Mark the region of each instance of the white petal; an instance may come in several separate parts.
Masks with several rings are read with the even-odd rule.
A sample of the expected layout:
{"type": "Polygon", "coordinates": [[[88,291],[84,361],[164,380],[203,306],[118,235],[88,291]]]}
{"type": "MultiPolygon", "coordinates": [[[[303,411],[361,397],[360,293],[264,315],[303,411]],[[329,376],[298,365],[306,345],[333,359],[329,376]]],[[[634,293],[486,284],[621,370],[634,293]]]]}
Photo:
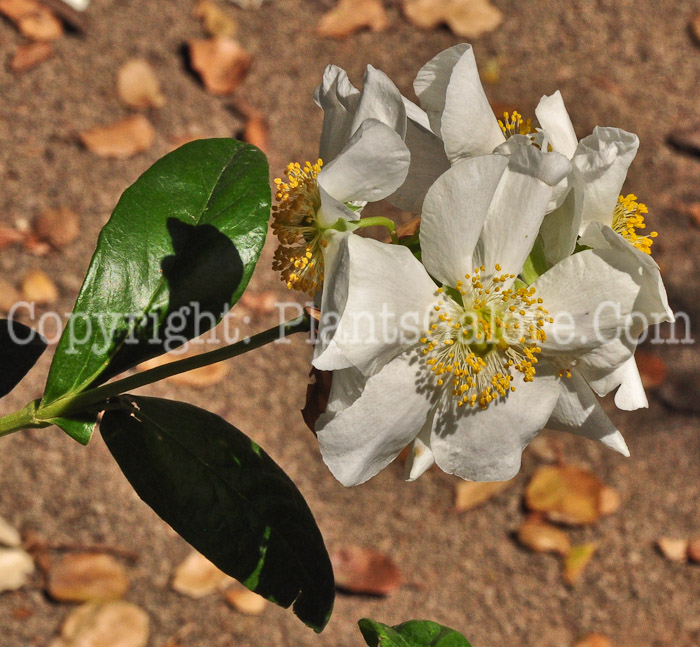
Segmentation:
{"type": "Polygon", "coordinates": [[[361,395],[364,390],[368,378],[361,373],[358,369],[353,367],[332,372],[332,377],[331,388],[329,394],[327,407],[325,413],[328,419],[350,407],[361,395]]]}
{"type": "Polygon", "coordinates": [[[393,129],[373,118],[364,121],[334,161],[324,167],[318,177],[318,184],[337,200],[343,202],[363,201],[371,202],[383,199],[400,187],[407,175],[410,159],[408,149],[401,138],[393,129]]]}
{"type": "Polygon", "coordinates": [[[357,221],[360,217],[360,213],[352,210],[345,203],[338,200],[329,194],[319,182],[319,191],[321,198],[321,205],[316,214],[318,222],[322,227],[329,227],[335,224],[338,220],[357,221]]]}
{"type": "Polygon", "coordinates": [[[573,357],[598,348],[613,340],[617,340],[628,323],[640,290],[638,277],[631,276],[624,266],[620,267],[619,256],[607,250],[585,250],[567,258],[558,263],[535,281],[536,296],[543,299],[543,306],[554,319],[554,323],[544,325],[547,339],[542,345],[543,353],[562,353],[573,357]]]}
{"type": "Polygon", "coordinates": [[[405,467],[405,479],[408,481],[415,481],[431,467],[435,464],[435,458],[430,446],[430,438],[433,422],[433,417],[429,416],[425,424],[420,432],[409,448],[409,452],[405,467]]]}
{"type": "Polygon", "coordinates": [[[425,364],[417,361],[413,351],[398,357],[384,366],[381,371],[369,378],[360,397],[350,406],[338,413],[321,415],[316,426],[320,449],[325,463],[336,478],[346,486],[357,485],[371,478],[390,463],[419,433],[431,410],[430,393],[416,387],[416,383],[425,373],[425,364]]]}
{"type": "Polygon", "coordinates": [[[560,392],[557,402],[547,427],[555,430],[571,432],[600,442],[627,457],[630,455],[623,437],[606,415],[593,393],[584,380],[576,371],[572,371],[571,378],[563,378],[559,380],[560,392]]]}
{"type": "Polygon", "coordinates": [[[593,134],[581,140],[572,161],[575,171],[581,179],[583,188],[582,226],[591,221],[597,221],[607,225],[611,224],[615,207],[629,167],[635,156],[639,145],[638,136],[620,129],[596,127],[593,134]]]}
{"type": "Polygon", "coordinates": [[[324,118],[320,143],[320,156],[326,164],[330,163],[339,153],[352,134],[352,127],[354,114],[360,99],[360,93],[350,82],[345,71],[334,65],[328,65],[325,71],[322,82],[316,89],[314,93],[314,99],[324,112],[324,118]]]}
{"type": "Polygon", "coordinates": [[[535,111],[536,116],[540,125],[546,132],[553,149],[571,159],[576,151],[578,142],[571,120],[565,107],[561,94],[558,89],[554,94],[542,97],[535,111]]]}
{"type": "Polygon", "coordinates": [[[573,254],[577,242],[581,213],[581,195],[574,186],[562,204],[556,209],[545,216],[540,231],[546,262],[551,266],[573,254]]]}
{"type": "Polygon", "coordinates": [[[398,208],[420,215],[426,193],[438,177],[451,167],[444,151],[443,143],[437,136],[432,133],[427,125],[427,116],[415,105],[414,110],[426,117],[423,119],[412,111],[419,121],[415,120],[409,116],[407,127],[405,142],[410,152],[411,159],[407,176],[402,186],[387,199],[398,208]]]}
{"type": "Polygon", "coordinates": [[[552,194],[552,187],[568,174],[571,164],[559,153],[544,153],[533,146],[518,147],[508,158],[509,163],[494,194],[475,253],[474,266],[485,266],[487,272],[493,272],[496,264],[500,265],[503,273],[518,275],[535,242],[552,194]]]}
{"type": "Polygon", "coordinates": [[[510,479],[519,472],[522,451],[548,420],[557,400],[559,390],[556,377],[541,363],[534,381],[525,384],[518,373],[513,381],[516,389],[503,400],[491,402],[485,410],[461,408],[456,407],[456,399],[446,393],[437,410],[431,440],[431,448],[439,468],[465,479],[479,481],[501,481],[510,479]]]}
{"type": "Polygon", "coordinates": [[[366,375],[376,372],[386,363],[417,342],[426,328],[428,311],[436,299],[435,295],[436,287],[421,264],[406,247],[381,243],[374,240],[352,235],[344,238],[336,260],[337,268],[329,278],[324,291],[325,307],[323,311],[313,365],[320,370],[333,370],[355,366],[366,375]]]}
{"type": "Polygon", "coordinates": [[[630,411],[642,408],[648,408],[648,402],[640,374],[634,357],[632,357],[616,371],[616,379],[619,379],[620,386],[615,395],[614,402],[619,409],[630,411]]]}
{"type": "Polygon", "coordinates": [[[399,90],[386,74],[368,65],[365,73],[361,97],[354,117],[351,132],[355,133],[366,119],[375,119],[390,127],[403,139],[406,132],[406,110],[399,90]]]}
{"type": "Polygon", "coordinates": [[[430,274],[443,283],[455,287],[457,280],[463,280],[465,274],[473,270],[472,254],[480,233],[495,191],[508,164],[508,157],[497,155],[480,156],[458,163],[437,179],[426,195],[423,207],[420,234],[423,263],[430,274]]]}

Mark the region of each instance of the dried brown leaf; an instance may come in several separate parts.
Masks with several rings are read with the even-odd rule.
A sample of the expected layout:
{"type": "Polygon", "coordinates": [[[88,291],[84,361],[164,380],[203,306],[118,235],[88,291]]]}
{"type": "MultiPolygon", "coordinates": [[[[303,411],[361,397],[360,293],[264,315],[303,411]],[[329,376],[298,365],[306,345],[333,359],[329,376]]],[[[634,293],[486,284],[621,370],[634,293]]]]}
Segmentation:
{"type": "Polygon", "coordinates": [[[150,149],[155,139],[155,132],[149,120],[144,115],[133,115],[107,126],[94,128],[79,134],[83,144],[87,149],[101,157],[112,158],[128,158],[138,153],[150,149]]]}
{"type": "Polygon", "coordinates": [[[596,545],[591,543],[573,546],[567,556],[565,557],[563,575],[565,580],[569,585],[573,586],[577,583],[586,567],[592,559],[596,549],[596,545]]]}
{"type": "Polygon", "coordinates": [[[54,52],[51,43],[39,41],[35,42],[25,43],[18,46],[10,63],[10,68],[14,74],[20,74],[33,68],[52,57],[54,52]]]}
{"type": "Polygon", "coordinates": [[[0,227],[0,249],[13,244],[22,243],[25,239],[28,233],[10,227],[0,227]]]}
{"type": "Polygon", "coordinates": [[[332,552],[331,557],[336,584],[341,589],[355,593],[375,595],[387,595],[400,587],[402,579],[400,570],[389,556],[370,547],[349,545],[332,552]]]}
{"type": "Polygon", "coordinates": [[[59,296],[59,292],[55,283],[47,274],[40,270],[34,270],[26,274],[22,282],[21,290],[24,300],[38,304],[51,304],[58,300],[59,296]]]}
{"type": "Polygon", "coordinates": [[[576,641],[574,647],[612,647],[612,640],[607,636],[600,633],[592,633],[583,636],[576,641]]]}
{"type": "Polygon", "coordinates": [[[700,537],[697,537],[689,540],[688,545],[687,554],[689,560],[695,563],[700,563],[700,537]]]}
{"type": "Polygon", "coordinates": [[[212,38],[210,39],[193,39],[188,42],[191,66],[199,75],[207,91],[216,95],[224,95],[232,93],[244,80],[249,70],[253,58],[238,42],[228,38],[212,38]]]}
{"type": "Polygon", "coordinates": [[[688,26],[690,34],[693,39],[697,45],[700,45],[700,11],[696,11],[690,19],[688,26]]]}
{"type": "Polygon", "coordinates": [[[194,598],[200,598],[227,587],[235,580],[223,572],[205,557],[194,550],[175,570],[172,585],[174,590],[184,595],[194,598]]]}
{"type": "Polygon", "coordinates": [[[237,24],[235,20],[224,11],[221,7],[211,0],[200,0],[193,11],[193,15],[201,20],[206,31],[210,36],[219,37],[235,37],[237,30],[237,24]]]}
{"type": "Polygon", "coordinates": [[[74,610],[66,619],[61,630],[61,640],[57,647],[146,647],[150,633],[148,615],[136,605],[122,601],[113,601],[104,603],[87,603],[74,610]]]}
{"type": "Polygon", "coordinates": [[[267,604],[266,599],[256,593],[240,586],[233,589],[226,591],[225,596],[226,601],[234,608],[241,613],[248,615],[258,615],[263,612],[267,604]]]}
{"type": "Polygon", "coordinates": [[[669,142],[675,147],[683,151],[696,155],[700,155],[700,128],[694,126],[687,128],[683,128],[673,131],[669,136],[669,142]]]}
{"type": "Polygon", "coordinates": [[[545,514],[549,520],[572,525],[584,525],[596,522],[600,516],[600,497],[604,484],[593,474],[587,470],[578,467],[561,465],[562,466],[541,466],[534,474],[525,491],[525,500],[527,507],[531,510],[545,514]]]}
{"type": "Polygon", "coordinates": [[[514,481],[479,482],[463,481],[459,480],[456,484],[455,491],[455,511],[462,512],[470,510],[482,505],[492,498],[512,485],[514,481]]]}
{"type": "Polygon", "coordinates": [[[688,539],[664,537],[657,540],[657,547],[665,558],[671,561],[682,562],[687,561],[689,544],[688,539]]]}
{"type": "Polygon", "coordinates": [[[47,242],[52,246],[57,249],[67,246],[76,240],[80,233],[80,220],[77,214],[68,208],[62,207],[54,209],[46,209],[38,216],[34,223],[33,229],[35,234],[39,239],[47,242]]]}
{"type": "Polygon", "coordinates": [[[487,0],[404,0],[402,6],[405,17],[416,26],[425,29],[432,29],[445,22],[455,35],[468,38],[474,38],[494,30],[500,25],[503,19],[503,13],[487,0]]]}
{"type": "Polygon", "coordinates": [[[622,503],[620,495],[615,489],[605,485],[600,492],[599,503],[599,511],[602,516],[607,516],[613,514],[618,511],[622,503]]]}
{"type": "Polygon", "coordinates": [[[127,591],[129,587],[129,579],[125,569],[122,564],[109,554],[99,553],[75,553],[65,555],[51,562],[49,566],[47,581],[47,591],[52,598],[61,601],[79,602],[115,600],[122,597],[127,591]]]}
{"type": "Polygon", "coordinates": [[[375,32],[384,31],[388,25],[388,19],[381,0],[339,0],[338,5],[332,10],[323,15],[317,25],[317,32],[321,37],[336,38],[344,38],[366,27],[375,32]]]}
{"type": "Polygon", "coordinates": [[[536,552],[553,552],[565,556],[571,551],[571,544],[567,533],[556,527],[535,518],[532,518],[525,521],[522,526],[518,529],[517,536],[519,542],[527,548],[536,552]]]}
{"type": "Polygon", "coordinates": [[[326,411],[332,382],[333,371],[321,371],[312,366],[309,376],[316,379],[307,386],[306,399],[305,405],[301,412],[304,420],[311,431],[315,434],[315,424],[320,415],[326,411]]]}
{"type": "Polygon", "coordinates": [[[243,132],[243,140],[250,144],[254,145],[265,153],[269,153],[269,144],[268,140],[269,130],[269,124],[267,118],[261,113],[254,113],[246,121],[243,132]]]}
{"type": "Polygon", "coordinates": [[[117,87],[120,100],[126,105],[133,108],[161,108],[165,103],[165,98],[162,92],[160,83],[152,67],[146,60],[137,58],[129,60],[120,67],[117,78],[117,87]]]}
{"type": "MultiPolygon", "coordinates": [[[[195,388],[205,388],[218,383],[225,378],[228,373],[229,369],[227,364],[220,362],[219,363],[211,364],[182,373],[171,376],[165,379],[172,383],[195,388]]],[[[182,354],[177,354],[173,353],[160,356],[142,363],[136,368],[139,370],[148,370],[187,358],[196,356],[198,353],[189,351],[182,354]]]]}
{"type": "Polygon", "coordinates": [[[663,385],[666,379],[668,372],[668,368],[664,360],[657,355],[641,350],[637,350],[635,354],[635,358],[642,382],[645,389],[654,389],[663,385]]]}
{"type": "Polygon", "coordinates": [[[0,13],[4,15],[14,23],[22,34],[32,40],[41,41],[55,40],[63,35],[63,26],[61,21],[44,5],[34,0],[0,0],[0,13]]]}

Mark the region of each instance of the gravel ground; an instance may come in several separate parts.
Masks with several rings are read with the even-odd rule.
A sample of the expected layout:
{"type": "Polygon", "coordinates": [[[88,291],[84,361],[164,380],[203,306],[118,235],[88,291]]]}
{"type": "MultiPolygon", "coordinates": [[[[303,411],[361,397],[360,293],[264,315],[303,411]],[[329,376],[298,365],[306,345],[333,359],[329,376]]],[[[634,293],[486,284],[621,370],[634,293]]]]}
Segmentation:
{"type": "MultiPolygon", "coordinates": [[[[597,541],[599,551],[575,589],[564,586],[556,558],[524,552],[511,538],[522,519],[521,489],[537,462],[527,455],[519,482],[488,505],[465,515],[452,512],[454,479],[432,470],[415,484],[405,484],[396,465],[361,487],[346,490],[329,475],[298,412],[303,403],[310,351],[301,340],[230,361],[230,379],[206,391],[163,384],[150,387],[150,394],[186,399],[225,417],[262,444],[293,478],[307,498],[330,548],[350,542],[384,549],[401,565],[406,584],[388,599],[339,595],[330,625],[317,637],[289,612],[270,605],[259,618],[237,615],[217,596],[197,601],[181,597],[167,586],[173,568],[189,548],[138,499],[117,468],[98,435],[83,449],[55,429],[14,435],[0,440],[0,514],[26,533],[32,532],[52,543],[105,544],[133,552],[139,559],[128,565],[133,584],[127,598],[146,609],[152,620],[151,646],[160,646],[184,627],[181,647],[355,646],[363,643],[355,623],[366,615],[391,624],[424,616],[463,631],[476,646],[566,647],[592,630],[610,635],[616,647],[700,645],[700,567],[666,561],[653,548],[657,537],[700,535],[700,438],[696,416],[699,398],[697,350],[693,344],[656,347],[672,368],[667,387],[650,397],[649,411],[630,414],[606,408],[626,436],[633,457],[626,460],[590,442],[572,437],[563,438],[568,460],[589,467],[622,494],[622,510],[592,528],[574,531],[574,541],[597,541]]],[[[202,33],[188,2],[95,0],[88,13],[89,26],[56,42],[56,57],[17,79],[4,65],[22,39],[8,23],[0,20],[0,178],[0,224],[33,218],[45,207],[68,206],[82,216],[80,240],[60,253],[38,258],[14,249],[1,250],[2,276],[16,283],[30,269],[41,268],[54,278],[62,291],[58,311],[70,311],[99,231],[124,188],[183,135],[229,136],[241,126],[227,99],[209,97],[188,72],[180,52],[185,41],[202,33]],[[154,148],[125,162],[97,158],[80,147],[74,134],[128,114],[116,98],[115,76],[120,64],[136,55],[151,61],[162,82],[168,104],[150,115],[158,133],[154,148]]],[[[493,0],[506,16],[500,29],[474,41],[478,61],[502,60],[501,82],[486,88],[491,99],[531,115],[540,96],[561,88],[580,137],[597,125],[615,125],[639,133],[642,144],[626,186],[650,206],[650,222],[661,233],[653,249],[664,273],[672,305],[697,321],[700,280],[696,267],[700,230],[675,208],[679,202],[700,201],[700,159],[670,148],[665,139],[676,128],[698,127],[700,49],[693,45],[685,26],[698,5],[694,0],[493,0]]],[[[340,64],[358,84],[367,62],[386,71],[406,94],[420,65],[441,50],[461,41],[446,30],[422,32],[407,24],[390,1],[391,26],[384,34],[362,33],[344,41],[320,40],[313,31],[319,16],[334,3],[329,0],[273,0],[258,10],[230,10],[239,22],[241,43],[255,56],[252,71],[237,94],[269,116],[272,172],[277,175],[288,161],[314,157],[322,116],[309,97],[327,62],[340,64]]],[[[48,601],[38,574],[24,590],[0,596],[0,644],[19,647],[49,644],[71,607],[48,601]]],[[[40,394],[49,358],[45,357],[22,386],[2,403],[2,414],[40,394]]],[[[290,297],[268,267],[272,250],[268,247],[252,283],[253,290],[274,289],[282,299],[290,297]]],[[[251,326],[259,330],[276,322],[273,316],[259,318],[251,326]]]]}

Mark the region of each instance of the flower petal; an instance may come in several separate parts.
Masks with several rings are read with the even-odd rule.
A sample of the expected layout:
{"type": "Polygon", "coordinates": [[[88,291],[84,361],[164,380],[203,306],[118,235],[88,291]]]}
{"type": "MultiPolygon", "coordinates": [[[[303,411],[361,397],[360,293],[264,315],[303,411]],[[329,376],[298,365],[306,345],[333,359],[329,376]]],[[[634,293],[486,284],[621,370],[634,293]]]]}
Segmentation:
{"type": "Polygon", "coordinates": [[[639,145],[638,136],[616,128],[596,127],[591,135],[581,140],[572,161],[575,171],[581,179],[583,188],[582,227],[591,221],[597,221],[607,225],[611,224],[615,207],[629,167],[635,156],[639,145]]]}
{"type": "Polygon", "coordinates": [[[513,378],[513,385],[517,388],[504,399],[490,403],[485,410],[460,408],[456,407],[456,400],[447,393],[438,406],[430,444],[438,466],[445,471],[465,479],[479,481],[506,481],[516,475],[520,467],[522,451],[547,422],[556,403],[559,392],[558,381],[551,369],[542,362],[538,365],[537,374],[533,382],[524,383],[519,373],[513,378]]]}
{"type": "Polygon", "coordinates": [[[627,457],[630,455],[623,437],[608,418],[591,390],[584,380],[576,371],[572,371],[571,377],[559,380],[560,394],[550,419],[546,426],[554,430],[571,432],[600,442],[627,457]]]}
{"type": "Polygon", "coordinates": [[[574,156],[578,145],[578,141],[571,120],[565,107],[561,93],[559,90],[549,96],[545,95],[541,99],[535,111],[536,116],[541,127],[545,130],[553,149],[570,159],[574,156]]]}
{"type": "Polygon", "coordinates": [[[422,213],[420,236],[423,263],[430,274],[443,283],[454,287],[458,280],[463,280],[465,274],[473,270],[472,255],[494,194],[508,164],[508,158],[500,155],[485,155],[462,161],[454,166],[437,179],[426,195],[422,213]]]}
{"type": "Polygon", "coordinates": [[[634,357],[630,357],[626,362],[619,367],[611,376],[611,382],[619,382],[619,387],[615,395],[614,402],[619,409],[630,411],[642,408],[648,408],[648,402],[640,374],[634,357]]]}
{"type": "Polygon", "coordinates": [[[569,173],[570,167],[568,160],[558,153],[544,153],[533,146],[523,146],[515,149],[508,158],[508,167],[501,178],[492,200],[473,258],[475,266],[485,266],[487,272],[493,272],[496,264],[500,265],[503,273],[518,275],[535,242],[552,194],[552,187],[569,173]]]}
{"type": "Polygon", "coordinates": [[[398,89],[385,73],[368,64],[366,69],[360,101],[354,116],[351,130],[354,134],[366,119],[375,119],[390,127],[403,139],[406,133],[406,112],[402,96],[398,89]]]}
{"type": "Polygon", "coordinates": [[[329,277],[324,290],[325,308],[322,313],[313,365],[320,370],[333,370],[355,366],[366,375],[371,375],[396,356],[419,341],[421,335],[426,328],[428,311],[435,301],[436,287],[421,264],[406,247],[380,243],[374,240],[352,235],[344,238],[336,260],[337,268],[329,277]]]}
{"type": "Polygon", "coordinates": [[[409,448],[409,452],[405,467],[405,480],[410,481],[414,481],[435,464],[435,458],[430,446],[430,439],[434,417],[430,415],[422,429],[409,448]]]}
{"type": "Polygon", "coordinates": [[[320,156],[326,164],[330,163],[340,152],[352,134],[353,118],[360,100],[360,93],[350,82],[345,71],[334,65],[330,65],[326,68],[321,84],[314,90],[314,101],[324,110],[324,118],[320,143],[320,156]]]}
{"type": "Polygon", "coordinates": [[[318,421],[316,427],[319,444],[324,461],[332,473],[343,485],[350,486],[362,483],[375,475],[392,461],[419,433],[431,410],[430,394],[416,385],[425,372],[425,366],[418,361],[414,351],[400,355],[383,367],[381,371],[369,378],[359,398],[343,411],[323,414],[318,421]]]}
{"type": "Polygon", "coordinates": [[[406,178],[410,160],[410,154],[401,137],[390,127],[374,119],[366,119],[354,134],[340,153],[332,162],[324,167],[318,177],[318,184],[337,200],[343,202],[365,201],[371,202],[383,199],[399,188],[406,178]]]}
{"type": "Polygon", "coordinates": [[[546,215],[542,223],[539,234],[541,236],[545,258],[548,264],[552,266],[571,255],[575,249],[580,225],[581,211],[581,195],[576,186],[577,178],[572,177],[574,185],[560,206],[546,215]]]}
{"type": "Polygon", "coordinates": [[[325,228],[333,226],[338,220],[355,221],[360,220],[360,213],[349,208],[345,203],[338,200],[328,193],[319,182],[319,191],[321,199],[320,207],[317,211],[317,220],[320,226],[325,228]]]}

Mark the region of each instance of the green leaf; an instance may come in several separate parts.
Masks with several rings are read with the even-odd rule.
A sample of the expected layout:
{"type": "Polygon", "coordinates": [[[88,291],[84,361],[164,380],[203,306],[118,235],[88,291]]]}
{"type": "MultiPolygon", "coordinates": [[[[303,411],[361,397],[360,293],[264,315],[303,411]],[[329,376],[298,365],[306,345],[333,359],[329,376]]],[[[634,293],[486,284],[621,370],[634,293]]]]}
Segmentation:
{"type": "Polygon", "coordinates": [[[185,539],[221,569],[264,597],[284,607],[294,604],[294,611],[299,618],[317,631],[321,631],[329,619],[334,599],[334,582],[331,564],[320,533],[308,506],[294,484],[263,450],[238,430],[216,415],[188,404],[153,398],[122,396],[118,410],[108,408],[99,427],[110,451],[141,498],[185,539]]]}
{"type": "Polygon", "coordinates": [[[85,416],[68,418],[62,417],[46,420],[46,422],[57,426],[79,443],[86,446],[90,440],[96,425],[96,416],[90,417],[87,413],[85,416]]]}
{"type": "Polygon", "coordinates": [[[434,622],[426,620],[413,620],[391,627],[370,619],[361,619],[358,624],[368,647],[471,647],[470,643],[460,634],[456,631],[434,622]]]}
{"type": "Polygon", "coordinates": [[[46,341],[34,330],[13,320],[4,320],[0,321],[0,397],[4,397],[18,384],[34,365],[47,347],[46,341]]]}
{"type": "Polygon", "coordinates": [[[123,195],[98,240],[97,247],[70,320],[59,343],[49,375],[43,405],[66,399],[139,363],[178,346],[215,326],[244,292],[265,240],[270,209],[268,166],[265,157],[257,148],[232,139],[212,139],[190,142],[156,162],[123,195]]]}

